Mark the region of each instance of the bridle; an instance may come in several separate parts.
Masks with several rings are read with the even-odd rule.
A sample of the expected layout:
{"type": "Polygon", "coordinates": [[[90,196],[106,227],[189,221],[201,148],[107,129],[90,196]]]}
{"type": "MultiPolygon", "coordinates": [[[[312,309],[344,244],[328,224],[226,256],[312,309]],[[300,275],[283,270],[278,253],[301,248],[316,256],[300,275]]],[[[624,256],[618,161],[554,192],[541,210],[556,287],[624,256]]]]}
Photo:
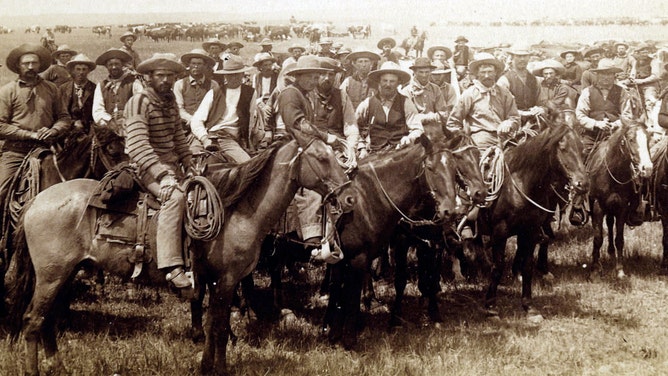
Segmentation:
{"type": "Polygon", "coordinates": [[[622,181],[616,177],[614,175],[609,166],[608,162],[607,153],[604,157],[604,164],[607,172],[613,181],[620,185],[625,185],[632,182],[636,185],[640,184],[639,183],[640,172],[639,165],[640,161],[635,156],[629,145],[629,142],[627,138],[626,131],[621,137],[621,141],[619,147],[619,151],[623,154],[628,155],[630,160],[631,176],[628,180],[622,181]]]}

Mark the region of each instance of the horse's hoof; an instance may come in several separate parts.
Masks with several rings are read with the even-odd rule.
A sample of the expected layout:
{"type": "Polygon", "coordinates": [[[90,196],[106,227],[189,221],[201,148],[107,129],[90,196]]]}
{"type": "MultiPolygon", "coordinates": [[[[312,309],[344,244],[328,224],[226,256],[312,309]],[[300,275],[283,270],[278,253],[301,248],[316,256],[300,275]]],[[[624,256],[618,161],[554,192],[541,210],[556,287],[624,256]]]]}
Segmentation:
{"type": "Polygon", "coordinates": [[[550,272],[548,272],[542,276],[543,281],[549,283],[553,283],[555,279],[555,276],[550,272]]]}
{"type": "Polygon", "coordinates": [[[527,316],[527,321],[531,324],[540,324],[544,320],[543,316],[539,313],[532,314],[528,313],[527,316]]]}
{"type": "Polygon", "coordinates": [[[625,279],[626,277],[625,273],[624,273],[623,269],[619,269],[617,272],[617,278],[620,279],[625,279]]]}
{"type": "Polygon", "coordinates": [[[500,321],[500,315],[498,310],[493,308],[486,308],[485,311],[485,315],[487,319],[487,320],[494,321],[500,321]]]}
{"type": "Polygon", "coordinates": [[[193,343],[198,344],[196,343],[201,343],[205,340],[205,336],[203,331],[201,328],[197,329],[191,328],[190,331],[189,336],[193,342],[193,343]]]}

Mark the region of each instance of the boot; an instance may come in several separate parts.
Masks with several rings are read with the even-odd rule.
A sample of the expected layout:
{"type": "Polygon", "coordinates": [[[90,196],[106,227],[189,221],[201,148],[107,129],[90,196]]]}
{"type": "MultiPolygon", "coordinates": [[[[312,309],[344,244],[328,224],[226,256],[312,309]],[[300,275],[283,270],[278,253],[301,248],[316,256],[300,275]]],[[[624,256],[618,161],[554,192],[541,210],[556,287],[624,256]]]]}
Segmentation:
{"type": "Polygon", "coordinates": [[[175,291],[181,298],[186,299],[192,299],[194,296],[194,286],[193,279],[189,278],[184,270],[182,266],[175,266],[171,271],[166,274],[166,279],[169,284],[171,289],[175,291]]]}

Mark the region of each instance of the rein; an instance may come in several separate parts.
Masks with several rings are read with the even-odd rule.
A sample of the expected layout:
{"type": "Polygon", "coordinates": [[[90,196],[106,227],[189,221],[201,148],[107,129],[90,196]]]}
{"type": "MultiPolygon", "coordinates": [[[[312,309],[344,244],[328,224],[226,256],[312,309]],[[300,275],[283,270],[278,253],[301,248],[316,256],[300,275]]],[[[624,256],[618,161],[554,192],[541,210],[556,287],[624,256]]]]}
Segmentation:
{"type": "MultiPolygon", "coordinates": [[[[623,182],[616,178],[610,168],[608,162],[607,153],[603,158],[604,164],[607,172],[613,181],[620,185],[625,185],[631,182],[638,186],[637,179],[639,175],[638,169],[631,160],[630,167],[632,172],[631,176],[627,181],[623,182]]],[[[627,154],[631,157],[631,152],[628,146],[628,142],[626,139],[626,135],[623,135],[622,137],[627,150],[627,154]]],[[[622,146],[623,145],[619,145],[620,152],[624,153],[622,146]]]]}
{"type": "Polygon", "coordinates": [[[551,210],[544,207],[539,204],[522,191],[513,178],[508,166],[507,166],[504,161],[505,168],[508,172],[511,181],[516,190],[519,192],[522,197],[535,206],[540,209],[548,213],[553,214],[557,211],[551,210]]]}

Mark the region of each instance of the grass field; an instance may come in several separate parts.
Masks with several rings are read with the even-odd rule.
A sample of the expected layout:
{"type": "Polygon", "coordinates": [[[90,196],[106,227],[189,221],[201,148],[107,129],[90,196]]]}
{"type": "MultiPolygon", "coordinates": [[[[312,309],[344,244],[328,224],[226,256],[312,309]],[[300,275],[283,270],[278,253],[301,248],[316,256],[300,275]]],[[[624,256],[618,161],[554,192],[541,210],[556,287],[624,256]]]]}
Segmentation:
{"type": "MultiPolygon", "coordinates": [[[[619,282],[610,271],[600,279],[588,280],[582,265],[589,263],[591,248],[591,231],[589,225],[582,229],[561,229],[550,257],[552,271],[557,279],[552,283],[535,282],[535,304],[545,318],[539,323],[528,322],[520,305],[520,287],[509,277],[500,289],[499,305],[501,321],[488,321],[482,309],[484,284],[443,284],[440,303],[444,323],[436,325],[427,322],[415,283],[409,285],[405,308],[406,325],[393,332],[386,331],[389,318],[388,304],[393,298],[393,288],[385,282],[377,284],[376,290],[380,300],[365,316],[366,325],[356,352],[329,345],[318,333],[325,303],[315,294],[321,267],[307,266],[309,277],[286,284],[288,312],[276,323],[233,316],[233,328],[240,340],[228,349],[230,372],[240,375],[536,375],[668,375],[668,293],[666,278],[658,275],[661,252],[661,229],[659,223],[650,223],[627,231],[625,269],[629,277],[619,282]]],[[[103,287],[81,292],[72,307],[73,312],[58,339],[63,363],[62,375],[189,375],[197,373],[202,347],[188,339],[189,307],[166,292],[127,285],[113,279],[103,287]]],[[[521,36],[544,40],[576,42],[568,38],[580,35],[584,41],[614,32],[610,37],[644,40],[666,35],[664,29],[638,28],[607,30],[590,29],[570,30],[485,29],[445,30],[434,28],[427,44],[447,43],[460,33],[481,44],[520,40],[521,36]]],[[[84,52],[93,59],[109,47],[121,45],[117,38],[122,31],[115,29],[113,39],[98,38],[85,28],[66,35],[58,34],[56,41],[84,52]]],[[[3,336],[0,340],[0,376],[23,374],[23,347],[11,345],[3,336]]],[[[200,44],[183,41],[160,45],[144,39],[135,45],[143,59],[155,51],[187,52],[200,44]]],[[[3,63],[10,49],[28,40],[37,42],[40,36],[15,33],[0,36],[0,59],[3,63]]],[[[340,39],[352,47],[363,44],[373,48],[380,34],[367,41],[340,39]]],[[[15,79],[14,75],[3,66],[0,70],[0,84],[15,79]]],[[[259,46],[248,46],[241,51],[248,60],[259,50],[259,46]]],[[[275,51],[284,51],[293,41],[275,44],[275,51]]],[[[105,73],[103,68],[96,71],[93,80],[100,80],[105,73]]]]}

